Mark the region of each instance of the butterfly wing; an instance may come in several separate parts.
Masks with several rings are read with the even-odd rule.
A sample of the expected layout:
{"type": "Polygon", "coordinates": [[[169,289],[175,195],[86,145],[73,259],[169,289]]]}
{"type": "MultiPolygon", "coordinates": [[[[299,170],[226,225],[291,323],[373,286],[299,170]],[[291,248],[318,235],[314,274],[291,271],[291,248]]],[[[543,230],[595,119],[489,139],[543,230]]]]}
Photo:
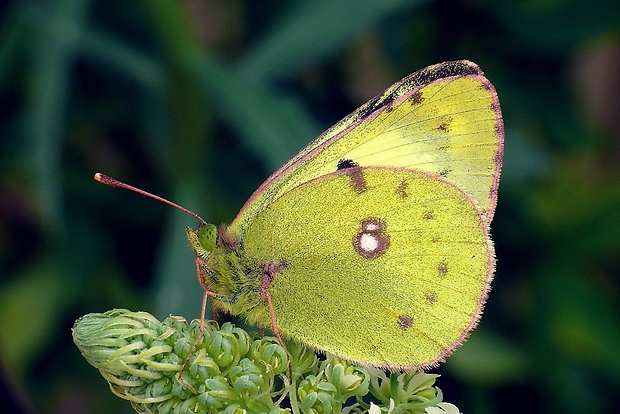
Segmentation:
{"type": "Polygon", "coordinates": [[[487,233],[487,227],[472,198],[455,185],[436,176],[404,168],[370,167],[346,169],[318,177],[288,191],[260,212],[247,228],[244,253],[253,263],[272,264],[275,270],[268,289],[272,299],[276,324],[284,336],[359,363],[398,369],[413,369],[437,364],[462,342],[477,322],[487,295],[494,268],[493,248],[487,233]]]}
{"type": "Polygon", "coordinates": [[[360,166],[387,166],[406,167],[438,175],[456,184],[472,197],[488,224],[491,220],[495,209],[499,176],[503,152],[503,123],[498,99],[494,88],[476,64],[466,61],[454,61],[430,66],[404,78],[345,118],[314,140],[267,179],[248,200],[230,228],[239,237],[243,237],[245,230],[257,215],[284,193],[311,179],[337,171],[339,162],[345,160],[360,166]]]}

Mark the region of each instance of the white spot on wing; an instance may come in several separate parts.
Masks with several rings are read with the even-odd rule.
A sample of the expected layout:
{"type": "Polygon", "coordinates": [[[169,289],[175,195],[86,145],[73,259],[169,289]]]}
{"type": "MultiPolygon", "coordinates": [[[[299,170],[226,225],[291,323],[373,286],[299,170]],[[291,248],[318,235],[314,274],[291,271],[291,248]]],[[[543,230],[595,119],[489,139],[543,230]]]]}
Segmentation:
{"type": "Polygon", "coordinates": [[[362,233],[360,239],[360,248],[366,252],[371,253],[375,252],[379,246],[379,241],[376,236],[368,233],[362,233]]]}

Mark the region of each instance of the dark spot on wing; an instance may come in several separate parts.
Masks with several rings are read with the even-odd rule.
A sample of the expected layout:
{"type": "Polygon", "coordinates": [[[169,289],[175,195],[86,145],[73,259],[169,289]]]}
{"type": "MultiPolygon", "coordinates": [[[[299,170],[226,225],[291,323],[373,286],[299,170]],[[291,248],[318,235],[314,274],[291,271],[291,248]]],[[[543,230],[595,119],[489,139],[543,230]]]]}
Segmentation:
{"type": "Polygon", "coordinates": [[[353,190],[357,193],[360,194],[367,190],[367,185],[364,174],[363,169],[355,164],[347,167],[340,168],[340,162],[338,170],[344,171],[350,178],[353,190]]]}
{"type": "Polygon", "coordinates": [[[407,192],[409,185],[409,183],[405,180],[403,180],[398,186],[396,190],[396,193],[402,198],[406,198],[410,195],[407,192]]]}
{"type": "Polygon", "coordinates": [[[448,266],[447,262],[444,261],[439,264],[437,268],[439,275],[439,276],[443,277],[444,276],[448,273],[448,266]]]}
{"type": "Polygon", "coordinates": [[[409,315],[400,315],[397,322],[399,327],[404,330],[406,330],[412,326],[413,326],[413,317],[409,315]]]}
{"type": "Polygon", "coordinates": [[[427,304],[432,305],[436,303],[437,302],[437,298],[435,293],[433,292],[426,292],[425,294],[425,298],[427,302],[427,304]]]}
{"type": "Polygon", "coordinates": [[[451,169],[447,168],[438,172],[438,175],[444,178],[448,176],[452,171],[451,169]]]}
{"type": "Polygon", "coordinates": [[[409,100],[412,106],[416,106],[422,103],[424,99],[421,92],[419,91],[415,91],[409,98],[409,100]]]}
{"type": "Polygon", "coordinates": [[[447,118],[441,122],[437,128],[439,130],[444,132],[448,132],[450,131],[450,127],[452,120],[452,118],[447,118]]]}
{"type": "Polygon", "coordinates": [[[354,161],[350,159],[340,159],[337,164],[337,170],[341,170],[349,168],[358,167],[359,167],[359,164],[354,161]]]}

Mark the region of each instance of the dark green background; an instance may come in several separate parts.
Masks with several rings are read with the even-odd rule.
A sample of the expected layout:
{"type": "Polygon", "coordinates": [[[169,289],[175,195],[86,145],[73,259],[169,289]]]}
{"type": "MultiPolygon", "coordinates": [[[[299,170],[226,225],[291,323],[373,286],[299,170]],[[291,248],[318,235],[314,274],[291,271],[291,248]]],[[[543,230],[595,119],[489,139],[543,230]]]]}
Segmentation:
{"type": "Polygon", "coordinates": [[[482,323],[463,347],[439,369],[445,398],[467,413],[608,413],[620,404],[620,103],[620,4],[616,1],[359,1],[263,1],[136,1],[51,0],[4,2],[1,7],[0,52],[0,359],[2,366],[2,412],[85,413],[131,413],[130,405],[113,396],[96,370],[89,366],[71,342],[70,327],[82,314],[120,307],[149,311],[162,318],[171,313],[198,317],[201,297],[183,227],[197,222],[159,203],[96,183],[92,173],[102,171],[176,201],[215,223],[231,221],[248,196],[270,173],[316,135],[398,79],[431,63],[464,58],[478,63],[499,92],[506,126],[506,154],[493,230],[498,259],[497,274],[482,323]],[[23,401],[21,409],[7,399],[23,401]]]}

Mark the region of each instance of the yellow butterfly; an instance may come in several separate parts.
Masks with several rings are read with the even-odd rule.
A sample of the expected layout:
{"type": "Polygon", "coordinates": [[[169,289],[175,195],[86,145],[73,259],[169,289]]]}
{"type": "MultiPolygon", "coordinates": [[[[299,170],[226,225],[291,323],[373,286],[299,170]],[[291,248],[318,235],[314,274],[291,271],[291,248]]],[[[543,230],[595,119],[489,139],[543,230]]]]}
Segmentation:
{"type": "MultiPolygon", "coordinates": [[[[319,136],[268,178],[252,195],[230,226],[208,224],[193,213],[202,223],[198,230],[186,229],[195,254],[200,283],[205,291],[203,309],[209,296],[215,307],[263,326],[270,326],[280,341],[282,336],[361,364],[392,369],[418,369],[438,364],[464,341],[479,320],[494,272],[494,252],[488,229],[494,213],[503,152],[504,129],[496,91],[477,66],[469,61],[454,61],[427,67],[401,80],[319,136]]],[[[95,175],[100,182],[137,190],[100,174],[95,175]]]]}

